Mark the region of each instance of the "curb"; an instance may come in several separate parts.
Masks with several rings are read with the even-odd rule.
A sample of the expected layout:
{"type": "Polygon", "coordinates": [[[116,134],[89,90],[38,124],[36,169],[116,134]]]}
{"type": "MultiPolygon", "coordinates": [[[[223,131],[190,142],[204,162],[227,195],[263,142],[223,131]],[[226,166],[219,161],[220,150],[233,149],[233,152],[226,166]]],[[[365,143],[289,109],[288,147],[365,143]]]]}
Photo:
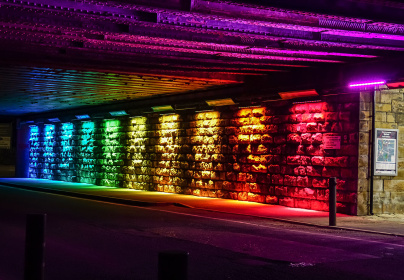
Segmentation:
{"type": "Polygon", "coordinates": [[[87,194],[62,190],[47,188],[35,187],[4,182],[0,182],[1,185],[33,191],[45,192],[48,193],[73,197],[118,204],[134,206],[145,207],[168,206],[173,206],[185,208],[190,208],[198,210],[220,213],[252,217],[282,222],[299,225],[314,227],[325,229],[350,231],[390,236],[399,237],[404,237],[404,234],[400,234],[370,230],[338,226],[332,226],[320,225],[311,223],[279,218],[257,215],[227,212],[223,211],[203,208],[198,208],[175,202],[149,202],[132,200],[113,197],[104,196],[87,194]]]}

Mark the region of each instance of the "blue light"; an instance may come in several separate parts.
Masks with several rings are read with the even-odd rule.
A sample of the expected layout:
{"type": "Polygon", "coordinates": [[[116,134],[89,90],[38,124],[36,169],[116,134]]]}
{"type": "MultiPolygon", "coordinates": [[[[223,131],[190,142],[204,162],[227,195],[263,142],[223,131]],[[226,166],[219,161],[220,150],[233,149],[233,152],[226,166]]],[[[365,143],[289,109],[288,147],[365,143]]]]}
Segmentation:
{"type": "Polygon", "coordinates": [[[124,110],[120,110],[122,111],[118,111],[108,112],[112,115],[110,116],[116,116],[114,117],[119,116],[125,116],[129,114],[124,110]]]}
{"type": "Polygon", "coordinates": [[[89,119],[90,117],[90,116],[86,114],[84,115],[75,115],[76,118],[80,120],[85,119],[89,119]]]}

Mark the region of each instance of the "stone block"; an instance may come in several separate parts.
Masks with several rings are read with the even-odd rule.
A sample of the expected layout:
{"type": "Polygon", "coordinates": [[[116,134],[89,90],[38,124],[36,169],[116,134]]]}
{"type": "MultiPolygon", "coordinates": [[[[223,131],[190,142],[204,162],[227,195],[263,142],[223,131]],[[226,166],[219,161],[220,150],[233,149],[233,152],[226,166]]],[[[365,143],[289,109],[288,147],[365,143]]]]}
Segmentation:
{"type": "Polygon", "coordinates": [[[315,188],[328,188],[328,181],[327,179],[319,178],[313,178],[312,182],[312,186],[315,188]]]}
{"type": "Polygon", "coordinates": [[[302,144],[312,144],[312,134],[310,133],[303,133],[301,136],[302,144]]]}
{"type": "Polygon", "coordinates": [[[241,170],[239,171],[243,172],[247,172],[245,173],[251,172],[251,165],[247,164],[242,164],[241,166],[241,170]]]}
{"type": "Polygon", "coordinates": [[[248,199],[248,192],[239,192],[238,194],[238,198],[236,199],[243,201],[247,201],[248,199]]]}
{"type": "Polygon", "coordinates": [[[392,179],[394,180],[384,180],[384,191],[389,192],[404,192],[404,180],[396,180],[392,179]]]}
{"type": "Polygon", "coordinates": [[[297,156],[288,156],[287,159],[287,164],[292,165],[300,165],[301,161],[301,156],[299,155],[295,155],[297,156]]]}
{"type": "Polygon", "coordinates": [[[284,182],[283,175],[279,174],[273,174],[271,177],[271,182],[272,184],[283,185],[284,182]]]}
{"type": "Polygon", "coordinates": [[[282,166],[281,167],[281,174],[287,175],[286,174],[290,175],[294,175],[294,166],[284,165],[282,166]]]}
{"type": "Polygon", "coordinates": [[[392,108],[394,112],[400,113],[404,113],[404,102],[396,100],[392,100],[391,104],[383,103],[379,104],[381,103],[375,105],[377,113],[378,112],[392,112],[392,108]]]}
{"type": "Polygon", "coordinates": [[[328,203],[324,201],[313,200],[312,202],[311,200],[311,208],[312,210],[323,211],[329,211],[328,203]]]}
{"type": "Polygon", "coordinates": [[[265,165],[261,164],[254,164],[252,165],[251,166],[251,172],[255,172],[266,173],[267,171],[267,169],[265,165]]]}
{"type": "Polygon", "coordinates": [[[297,177],[295,176],[285,175],[284,178],[284,182],[283,180],[284,185],[289,186],[296,186],[297,182],[297,177]]]}
{"type": "Polygon", "coordinates": [[[309,112],[309,107],[307,103],[302,103],[304,104],[295,104],[292,106],[291,106],[289,110],[291,113],[298,114],[309,112]]]}
{"type": "Polygon", "coordinates": [[[265,197],[266,199],[265,195],[264,195],[253,193],[249,192],[251,193],[248,193],[248,197],[247,199],[248,201],[253,202],[264,203],[265,201],[265,197]]]}
{"type": "Polygon", "coordinates": [[[311,209],[311,200],[307,199],[296,199],[295,198],[294,207],[299,208],[307,209],[311,209]]]}
{"type": "Polygon", "coordinates": [[[299,123],[303,122],[303,118],[302,114],[291,114],[289,118],[291,123],[299,123]]]}
{"type": "Polygon", "coordinates": [[[324,122],[325,120],[325,113],[321,112],[317,112],[319,113],[314,113],[313,117],[313,121],[316,122],[324,122]]]}
{"type": "Polygon", "coordinates": [[[265,145],[261,144],[257,145],[252,146],[252,153],[255,154],[260,154],[260,155],[268,153],[268,149],[269,150],[265,145]]]}
{"type": "Polygon", "coordinates": [[[322,167],[320,166],[307,166],[306,169],[306,174],[309,176],[322,176],[322,167]]]}
{"type": "Polygon", "coordinates": [[[294,199],[289,197],[283,197],[285,198],[280,198],[279,201],[279,205],[290,207],[294,207],[295,203],[294,205],[294,199]]]}
{"type": "Polygon", "coordinates": [[[294,175],[306,175],[306,167],[304,166],[297,166],[299,167],[295,167],[294,170],[294,175]]]}
{"type": "Polygon", "coordinates": [[[267,195],[265,198],[265,202],[269,204],[278,204],[278,198],[277,196],[267,195]]]}
{"type": "Polygon", "coordinates": [[[300,144],[302,141],[302,139],[300,135],[296,133],[292,133],[294,134],[288,134],[287,137],[287,142],[289,143],[296,144],[300,144]]]}
{"type": "Polygon", "coordinates": [[[266,128],[266,133],[277,133],[278,131],[278,125],[274,124],[269,124],[271,125],[266,125],[265,130],[266,128]]]}
{"type": "Polygon", "coordinates": [[[222,190],[217,190],[216,193],[217,198],[228,199],[230,198],[229,192],[222,190]]]}
{"type": "Polygon", "coordinates": [[[313,156],[311,159],[312,165],[314,165],[321,166],[325,164],[325,158],[322,156],[313,156]]]}
{"type": "Polygon", "coordinates": [[[300,165],[311,165],[311,157],[307,156],[300,156],[300,165]]]}
{"type": "Polygon", "coordinates": [[[306,123],[310,122],[314,122],[314,114],[310,114],[308,113],[306,114],[302,114],[302,122],[306,122],[306,123]]]}
{"type": "Polygon", "coordinates": [[[322,172],[322,176],[325,177],[338,177],[336,178],[340,177],[340,168],[332,167],[324,167],[322,172]]]}
{"type": "Polygon", "coordinates": [[[325,157],[324,164],[326,166],[344,167],[347,167],[348,165],[348,156],[343,156],[339,157],[325,157]]]}
{"type": "Polygon", "coordinates": [[[324,112],[324,117],[325,121],[330,121],[335,122],[339,120],[339,116],[338,112],[326,112],[325,114],[324,112]]]}
{"type": "Polygon", "coordinates": [[[318,123],[314,122],[309,122],[311,123],[307,123],[306,130],[308,132],[317,132],[318,130],[318,123]]]}
{"type": "Polygon", "coordinates": [[[323,145],[310,145],[306,147],[306,154],[316,156],[320,156],[324,154],[324,152],[323,145]]]}
{"type": "Polygon", "coordinates": [[[316,145],[322,144],[323,140],[323,134],[321,133],[314,133],[312,136],[312,143],[316,145]]]}
{"type": "Polygon", "coordinates": [[[370,121],[368,120],[361,120],[359,123],[359,131],[363,132],[368,133],[370,128],[370,121]]]}

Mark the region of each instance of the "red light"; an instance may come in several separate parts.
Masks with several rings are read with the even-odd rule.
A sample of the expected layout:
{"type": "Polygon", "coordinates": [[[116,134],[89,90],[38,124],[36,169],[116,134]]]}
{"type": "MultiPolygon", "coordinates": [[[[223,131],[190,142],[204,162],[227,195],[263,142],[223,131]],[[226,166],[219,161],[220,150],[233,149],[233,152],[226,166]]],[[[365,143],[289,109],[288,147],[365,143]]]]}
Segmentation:
{"type": "Polygon", "coordinates": [[[282,99],[292,99],[296,98],[314,96],[318,96],[318,94],[315,89],[311,89],[309,90],[298,91],[284,92],[279,92],[279,96],[280,95],[282,99]]]}

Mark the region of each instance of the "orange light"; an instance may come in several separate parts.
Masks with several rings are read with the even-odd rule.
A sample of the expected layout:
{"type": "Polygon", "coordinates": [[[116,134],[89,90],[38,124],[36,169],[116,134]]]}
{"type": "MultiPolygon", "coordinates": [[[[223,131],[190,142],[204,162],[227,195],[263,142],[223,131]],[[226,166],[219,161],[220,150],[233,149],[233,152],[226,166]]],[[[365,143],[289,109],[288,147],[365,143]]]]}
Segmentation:
{"type": "Polygon", "coordinates": [[[314,96],[318,96],[318,94],[315,89],[312,89],[308,90],[298,91],[284,92],[280,92],[278,93],[282,99],[292,99],[296,98],[314,96]]]}

